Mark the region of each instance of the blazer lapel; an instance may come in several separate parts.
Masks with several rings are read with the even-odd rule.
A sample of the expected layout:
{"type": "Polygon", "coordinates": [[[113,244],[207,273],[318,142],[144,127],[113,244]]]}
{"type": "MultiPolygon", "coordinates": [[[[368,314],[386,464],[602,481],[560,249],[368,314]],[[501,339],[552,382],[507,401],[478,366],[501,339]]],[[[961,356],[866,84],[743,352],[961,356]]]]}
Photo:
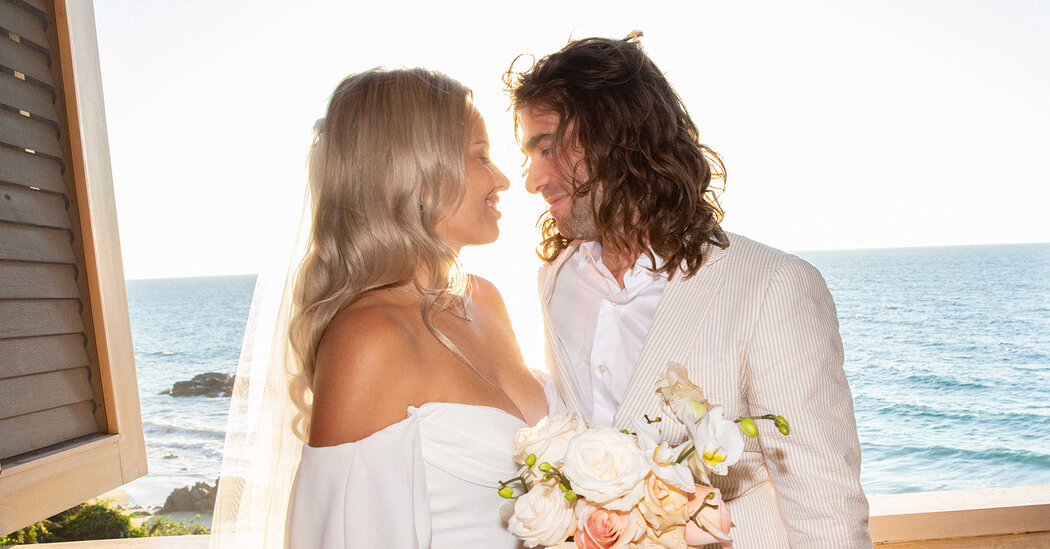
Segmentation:
{"type": "MultiPolygon", "coordinates": [[[[725,272],[718,264],[727,250],[710,245],[710,254],[696,274],[687,280],[681,271],[668,283],[660,300],[655,315],[624,397],[612,423],[618,428],[630,428],[632,420],[640,418],[645,414],[659,414],[663,408],[656,391],[656,381],[665,370],[668,361],[686,363],[686,354],[695,339],[695,335],[709,313],[711,302],[723,285],[725,272]]],[[[664,432],[666,438],[673,433],[664,432]]]]}
{"type": "Polygon", "coordinates": [[[578,250],[580,244],[578,240],[561,253],[554,263],[542,267],[539,276],[539,292],[541,312],[545,330],[545,342],[546,361],[556,387],[569,411],[582,414],[578,398],[574,389],[575,385],[568,370],[568,365],[564,363],[564,354],[562,350],[562,343],[550,319],[549,305],[555,289],[558,274],[570,256],[578,250]]]}

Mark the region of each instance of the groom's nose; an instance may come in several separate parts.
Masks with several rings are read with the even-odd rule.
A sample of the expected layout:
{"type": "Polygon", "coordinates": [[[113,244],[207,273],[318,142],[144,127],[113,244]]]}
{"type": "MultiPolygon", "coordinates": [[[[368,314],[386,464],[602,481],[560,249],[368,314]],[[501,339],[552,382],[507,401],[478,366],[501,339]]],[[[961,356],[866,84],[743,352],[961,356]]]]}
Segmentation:
{"type": "Polygon", "coordinates": [[[545,186],[550,182],[550,175],[548,170],[543,166],[543,162],[531,161],[526,172],[525,187],[528,192],[534,194],[540,193],[545,186]]]}

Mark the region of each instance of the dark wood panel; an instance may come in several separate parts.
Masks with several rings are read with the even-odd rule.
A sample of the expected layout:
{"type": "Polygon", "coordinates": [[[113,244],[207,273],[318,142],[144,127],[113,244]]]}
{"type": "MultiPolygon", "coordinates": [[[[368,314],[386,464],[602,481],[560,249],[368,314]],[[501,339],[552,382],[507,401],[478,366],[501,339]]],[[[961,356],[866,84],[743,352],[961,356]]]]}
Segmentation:
{"type": "Polygon", "coordinates": [[[22,187],[0,184],[0,221],[4,221],[36,225],[56,228],[71,229],[66,200],[63,196],[30,189],[22,187]]]}
{"type": "Polygon", "coordinates": [[[0,141],[20,148],[24,147],[30,149],[60,158],[64,157],[61,146],[58,140],[58,132],[54,126],[41,120],[33,119],[5,109],[0,109],[0,141]]]}
{"type": "Polygon", "coordinates": [[[78,300],[0,300],[0,338],[11,338],[84,332],[84,328],[80,315],[80,306],[78,300]]]}
{"type": "Polygon", "coordinates": [[[0,377],[11,377],[60,370],[88,365],[89,363],[84,344],[84,334],[68,334],[64,335],[0,340],[0,377]]]}
{"type": "Polygon", "coordinates": [[[98,428],[93,414],[95,406],[92,400],[71,405],[7,419],[0,419],[0,460],[98,432],[98,428]]]}
{"type": "MultiPolygon", "coordinates": [[[[0,102],[29,112],[36,116],[40,116],[53,121],[59,120],[53,97],[49,91],[42,87],[26,81],[16,78],[8,73],[0,72],[0,102]]],[[[0,5],[4,5],[1,0],[0,5]]]]}
{"type": "Polygon", "coordinates": [[[61,264],[37,263],[0,261],[0,299],[68,298],[81,298],[75,275],[76,271],[73,266],[61,264]]]}
{"type": "Polygon", "coordinates": [[[44,14],[48,21],[53,21],[54,19],[52,2],[49,0],[20,0],[18,1],[33,7],[40,12],[44,14]]]}
{"type": "Polygon", "coordinates": [[[55,86],[48,64],[47,56],[26,44],[19,43],[12,40],[5,34],[0,36],[0,65],[4,65],[51,86],[55,86]]]}
{"type": "Polygon", "coordinates": [[[24,226],[0,222],[0,259],[75,264],[75,258],[71,245],[71,233],[66,230],[24,226]]]}
{"type": "Polygon", "coordinates": [[[11,2],[4,0],[0,0],[0,25],[9,30],[40,45],[47,47],[48,43],[44,22],[31,12],[11,2]]]}
{"type": "Polygon", "coordinates": [[[23,415],[93,399],[88,367],[70,369],[4,379],[0,379],[0,413],[0,420],[23,415]]]}
{"type": "Polygon", "coordinates": [[[23,151],[0,147],[0,181],[21,185],[64,194],[68,194],[62,171],[62,167],[57,161],[38,155],[30,154],[23,151]]]}

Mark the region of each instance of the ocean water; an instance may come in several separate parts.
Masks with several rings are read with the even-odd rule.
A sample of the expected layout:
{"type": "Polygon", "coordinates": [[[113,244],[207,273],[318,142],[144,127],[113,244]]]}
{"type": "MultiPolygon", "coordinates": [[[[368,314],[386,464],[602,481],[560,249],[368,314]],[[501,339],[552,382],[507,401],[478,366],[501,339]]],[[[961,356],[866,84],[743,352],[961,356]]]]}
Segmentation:
{"type": "Polygon", "coordinates": [[[863,455],[862,482],[867,493],[890,493],[1050,483],[1050,244],[1015,245],[814,252],[799,254],[821,269],[836,302],[845,352],[845,370],[852,389],[863,455]]]}
{"type": "MultiPolygon", "coordinates": [[[[852,389],[863,455],[862,483],[869,494],[1050,483],[1050,244],[810,252],[799,254],[820,268],[836,301],[846,357],[845,370],[852,389]]],[[[228,398],[176,398],[158,394],[176,382],[207,371],[234,373],[254,288],[255,276],[128,281],[128,293],[150,475],[126,487],[141,503],[160,504],[171,489],[199,481],[214,482],[220,471],[228,398]]]]}
{"type": "Polygon", "coordinates": [[[205,372],[235,373],[255,285],[256,275],[144,280],[133,280],[126,282],[149,472],[148,476],[124,487],[141,504],[160,505],[171,490],[200,481],[214,483],[220,472],[230,398],[176,397],[160,394],[175,383],[205,372]]]}

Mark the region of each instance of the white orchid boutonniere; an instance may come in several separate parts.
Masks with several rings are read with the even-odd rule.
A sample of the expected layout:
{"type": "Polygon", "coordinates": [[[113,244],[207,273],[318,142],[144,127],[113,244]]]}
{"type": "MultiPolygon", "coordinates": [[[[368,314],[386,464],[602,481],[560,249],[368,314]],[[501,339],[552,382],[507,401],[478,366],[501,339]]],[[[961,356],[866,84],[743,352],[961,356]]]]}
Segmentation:
{"type": "Polygon", "coordinates": [[[772,414],[753,417],[742,417],[735,420],[728,420],[723,417],[723,406],[713,405],[705,398],[701,389],[690,381],[685,366],[672,361],[668,363],[667,370],[657,381],[657,392],[679,422],[686,426],[691,442],[687,443],[679,461],[687,459],[690,468],[697,479],[710,484],[708,474],[724,475],[728,473],[728,467],[736,463],[742,455],[744,447],[743,435],[753,438],[759,436],[755,420],[772,420],[782,434],[787,435],[791,432],[786,419],[772,414]]]}

